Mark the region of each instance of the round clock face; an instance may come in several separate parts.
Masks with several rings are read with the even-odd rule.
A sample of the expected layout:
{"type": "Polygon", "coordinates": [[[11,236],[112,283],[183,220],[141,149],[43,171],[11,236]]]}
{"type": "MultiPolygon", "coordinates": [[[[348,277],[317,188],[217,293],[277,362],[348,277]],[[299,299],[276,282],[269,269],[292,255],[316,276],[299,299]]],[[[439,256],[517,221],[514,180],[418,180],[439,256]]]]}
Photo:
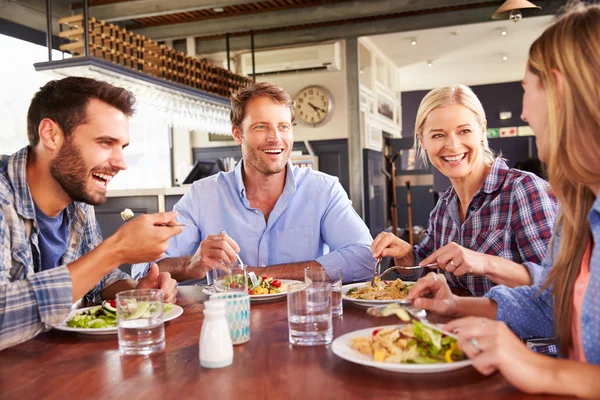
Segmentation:
{"type": "Polygon", "coordinates": [[[317,126],[322,124],[327,121],[331,114],[332,108],[332,98],[330,93],[325,88],[317,86],[310,86],[301,90],[296,97],[294,103],[296,118],[308,125],[317,126]]]}

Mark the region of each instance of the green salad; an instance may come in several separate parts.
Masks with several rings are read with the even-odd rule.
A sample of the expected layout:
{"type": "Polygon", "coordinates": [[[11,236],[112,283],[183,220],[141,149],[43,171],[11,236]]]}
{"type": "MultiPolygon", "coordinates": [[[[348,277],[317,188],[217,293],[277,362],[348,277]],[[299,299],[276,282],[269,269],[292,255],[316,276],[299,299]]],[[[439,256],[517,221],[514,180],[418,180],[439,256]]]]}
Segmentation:
{"type": "MultiPolygon", "coordinates": [[[[92,307],[76,314],[66,322],[66,326],[73,328],[100,329],[103,328],[117,328],[116,300],[107,300],[101,305],[92,307]]],[[[136,304],[136,309],[131,311],[130,318],[132,319],[151,315],[157,311],[157,303],[140,302],[136,304]]],[[[163,305],[165,314],[173,308],[173,304],[167,303],[163,305]]]]}

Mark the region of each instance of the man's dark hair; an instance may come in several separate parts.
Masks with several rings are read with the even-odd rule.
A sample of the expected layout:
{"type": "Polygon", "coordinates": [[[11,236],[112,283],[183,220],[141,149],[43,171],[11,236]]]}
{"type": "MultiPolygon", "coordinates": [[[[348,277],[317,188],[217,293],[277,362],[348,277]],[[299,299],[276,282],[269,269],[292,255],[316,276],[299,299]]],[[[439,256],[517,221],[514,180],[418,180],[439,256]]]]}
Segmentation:
{"type": "Polygon", "coordinates": [[[250,100],[260,97],[266,97],[279,104],[289,107],[291,114],[291,122],[294,123],[295,119],[295,112],[292,97],[282,88],[276,85],[266,82],[251,83],[241,88],[231,95],[231,104],[230,119],[233,126],[239,129],[245,116],[246,106],[250,100]]]}
{"type": "Polygon", "coordinates": [[[63,79],[50,81],[39,90],[32,99],[27,116],[27,133],[30,145],[35,146],[39,141],[39,123],[47,117],[57,123],[67,139],[78,126],[87,122],[86,108],[90,99],[97,99],[119,110],[130,118],[134,112],[135,98],[132,93],[122,88],[116,87],[105,82],[83,77],[68,77],[63,79]]]}

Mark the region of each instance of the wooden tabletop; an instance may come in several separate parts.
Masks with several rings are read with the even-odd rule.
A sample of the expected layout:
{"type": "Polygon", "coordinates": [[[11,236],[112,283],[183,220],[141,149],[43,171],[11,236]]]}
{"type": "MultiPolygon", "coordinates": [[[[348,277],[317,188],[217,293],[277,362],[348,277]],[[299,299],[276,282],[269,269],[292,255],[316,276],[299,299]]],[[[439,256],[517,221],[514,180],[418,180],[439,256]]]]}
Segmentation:
{"type": "MultiPolygon", "coordinates": [[[[0,351],[0,398],[30,399],[37,398],[62,399],[80,398],[97,399],[173,399],[200,398],[231,399],[281,399],[285,398],[328,399],[374,398],[413,399],[535,399],[511,387],[499,373],[486,378],[470,367],[451,372],[432,374],[397,374],[351,363],[334,355],[330,346],[296,347],[289,344],[286,301],[251,305],[251,341],[235,347],[233,366],[219,369],[206,369],[200,366],[198,341],[203,319],[201,296],[180,296],[179,303],[184,309],[184,315],[165,324],[166,351],[149,357],[134,356],[120,357],[116,335],[98,336],[76,334],[54,330],[14,347],[0,351]]],[[[397,323],[397,317],[377,318],[366,316],[365,309],[345,302],[343,317],[333,319],[334,338],[351,331],[370,327],[397,323]]]]}

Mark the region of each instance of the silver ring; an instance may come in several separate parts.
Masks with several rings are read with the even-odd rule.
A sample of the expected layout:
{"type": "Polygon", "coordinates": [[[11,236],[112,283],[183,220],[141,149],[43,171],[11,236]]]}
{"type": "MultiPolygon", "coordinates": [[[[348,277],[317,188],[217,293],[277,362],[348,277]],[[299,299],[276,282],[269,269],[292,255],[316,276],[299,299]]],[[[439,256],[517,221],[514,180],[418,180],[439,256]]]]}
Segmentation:
{"type": "Polygon", "coordinates": [[[454,262],[453,261],[452,259],[450,262],[450,263],[452,266],[456,266],[454,262]]]}
{"type": "Polygon", "coordinates": [[[470,341],[470,342],[474,348],[480,352],[482,351],[482,350],[479,345],[478,340],[476,338],[472,338],[470,341]]]}

